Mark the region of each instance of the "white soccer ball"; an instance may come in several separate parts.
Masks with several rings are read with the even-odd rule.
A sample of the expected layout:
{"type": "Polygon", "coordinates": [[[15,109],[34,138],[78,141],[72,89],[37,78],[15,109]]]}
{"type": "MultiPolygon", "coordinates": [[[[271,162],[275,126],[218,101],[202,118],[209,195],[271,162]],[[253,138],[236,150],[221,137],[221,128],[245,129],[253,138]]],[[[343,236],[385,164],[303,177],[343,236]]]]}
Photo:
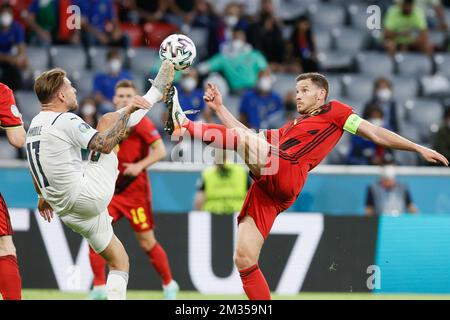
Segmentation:
{"type": "Polygon", "coordinates": [[[160,46],[159,55],[162,60],[166,60],[167,59],[173,63],[176,70],[183,70],[189,67],[193,62],[196,56],[196,48],[194,42],[188,37],[184,35],[180,34],[172,34],[163,40],[160,46]]]}

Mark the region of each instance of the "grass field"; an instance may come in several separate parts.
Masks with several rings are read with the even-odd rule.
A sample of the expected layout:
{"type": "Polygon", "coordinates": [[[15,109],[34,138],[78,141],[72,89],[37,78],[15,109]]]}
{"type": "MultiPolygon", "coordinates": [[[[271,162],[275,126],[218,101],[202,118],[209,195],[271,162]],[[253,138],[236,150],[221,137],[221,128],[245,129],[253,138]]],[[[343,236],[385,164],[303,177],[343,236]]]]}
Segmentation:
{"type": "MultiPolygon", "coordinates": [[[[450,300],[450,295],[425,295],[403,294],[382,294],[360,293],[302,293],[297,295],[279,295],[273,294],[272,298],[276,300],[450,300]]],[[[25,300],[82,300],[86,298],[87,294],[83,293],[69,293],[56,290],[28,289],[22,290],[22,298],[25,300]]],[[[243,295],[205,295],[192,291],[181,291],[177,297],[181,300],[244,300],[247,298],[243,295]]],[[[130,290],[127,294],[128,300],[162,300],[163,296],[161,291],[146,291],[130,290]]]]}

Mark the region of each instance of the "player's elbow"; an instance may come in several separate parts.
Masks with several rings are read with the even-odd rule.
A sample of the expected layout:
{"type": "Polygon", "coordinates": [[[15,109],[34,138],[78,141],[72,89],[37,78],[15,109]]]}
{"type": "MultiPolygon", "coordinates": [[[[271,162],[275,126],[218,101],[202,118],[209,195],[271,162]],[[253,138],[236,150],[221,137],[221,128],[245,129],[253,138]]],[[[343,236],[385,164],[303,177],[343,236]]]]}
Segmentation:
{"type": "Polygon", "coordinates": [[[8,136],[8,141],[12,146],[16,148],[20,148],[24,146],[26,138],[25,135],[11,135],[13,136],[8,136]]]}

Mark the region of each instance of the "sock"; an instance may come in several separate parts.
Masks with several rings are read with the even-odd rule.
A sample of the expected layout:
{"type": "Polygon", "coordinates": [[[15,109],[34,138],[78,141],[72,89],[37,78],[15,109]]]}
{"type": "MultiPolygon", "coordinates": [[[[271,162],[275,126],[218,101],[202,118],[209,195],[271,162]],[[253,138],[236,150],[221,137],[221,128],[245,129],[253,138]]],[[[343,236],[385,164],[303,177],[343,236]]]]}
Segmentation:
{"type": "Polygon", "coordinates": [[[89,250],[89,257],[90,263],[94,276],[94,286],[98,286],[105,285],[106,283],[106,273],[105,269],[106,265],[106,261],[90,247],[89,250]]]}
{"type": "Polygon", "coordinates": [[[115,270],[111,270],[108,275],[106,286],[108,300],[126,300],[126,292],[128,280],[128,273],[126,272],[115,270]]]}
{"type": "MultiPolygon", "coordinates": [[[[135,111],[130,115],[126,127],[128,128],[132,127],[138,124],[146,115],[149,110],[145,109],[140,109],[135,111]]],[[[121,114],[125,112],[125,108],[122,108],[116,111],[117,112],[121,114]]]]}
{"type": "Polygon", "coordinates": [[[21,278],[17,262],[17,258],[13,255],[0,256],[0,293],[3,297],[4,300],[21,300],[21,278]]]}
{"type": "Polygon", "coordinates": [[[240,275],[243,285],[244,290],[249,300],[270,300],[271,298],[270,294],[270,290],[266,281],[262,273],[257,264],[246,269],[240,270],[240,275]]]}
{"type": "Polygon", "coordinates": [[[165,285],[169,284],[173,280],[166,252],[159,243],[156,243],[151,250],[147,252],[149,258],[151,263],[157,272],[160,276],[162,280],[162,284],[165,285]]]}
{"type": "Polygon", "coordinates": [[[210,144],[216,148],[237,150],[238,141],[239,137],[233,130],[229,129],[222,125],[214,124],[209,124],[191,121],[187,120],[183,125],[193,137],[201,140],[207,144],[210,144]]]}
{"type": "Polygon", "coordinates": [[[160,101],[163,97],[163,95],[153,84],[152,86],[143,97],[145,99],[153,105],[160,101]]]}

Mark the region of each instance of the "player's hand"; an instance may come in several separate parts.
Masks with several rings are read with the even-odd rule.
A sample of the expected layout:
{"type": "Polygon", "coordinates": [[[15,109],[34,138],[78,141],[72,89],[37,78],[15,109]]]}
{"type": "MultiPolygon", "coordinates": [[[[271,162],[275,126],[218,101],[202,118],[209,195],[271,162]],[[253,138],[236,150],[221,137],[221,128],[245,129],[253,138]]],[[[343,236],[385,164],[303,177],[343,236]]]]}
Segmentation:
{"type": "Polygon", "coordinates": [[[38,203],[38,209],[40,214],[44,219],[50,223],[52,218],[53,218],[53,210],[49,204],[42,198],[39,198],[38,203]]]}
{"type": "Polygon", "coordinates": [[[135,95],[132,99],[129,105],[131,109],[131,112],[133,112],[139,109],[144,109],[148,110],[151,106],[151,105],[152,104],[142,97],[138,95],[135,95]]]}
{"type": "Polygon", "coordinates": [[[139,175],[141,173],[143,169],[141,167],[138,163],[124,163],[123,165],[125,168],[123,175],[127,176],[131,176],[135,177],[139,175]]]}
{"type": "Polygon", "coordinates": [[[449,165],[449,163],[448,159],[441,154],[434,150],[421,146],[419,150],[419,152],[423,158],[429,162],[436,163],[442,163],[447,166],[449,165]]]}
{"type": "Polygon", "coordinates": [[[204,94],[203,98],[206,103],[208,107],[217,112],[218,111],[223,107],[223,103],[222,96],[217,86],[213,84],[209,83],[208,82],[207,87],[207,88],[204,94]]]}

